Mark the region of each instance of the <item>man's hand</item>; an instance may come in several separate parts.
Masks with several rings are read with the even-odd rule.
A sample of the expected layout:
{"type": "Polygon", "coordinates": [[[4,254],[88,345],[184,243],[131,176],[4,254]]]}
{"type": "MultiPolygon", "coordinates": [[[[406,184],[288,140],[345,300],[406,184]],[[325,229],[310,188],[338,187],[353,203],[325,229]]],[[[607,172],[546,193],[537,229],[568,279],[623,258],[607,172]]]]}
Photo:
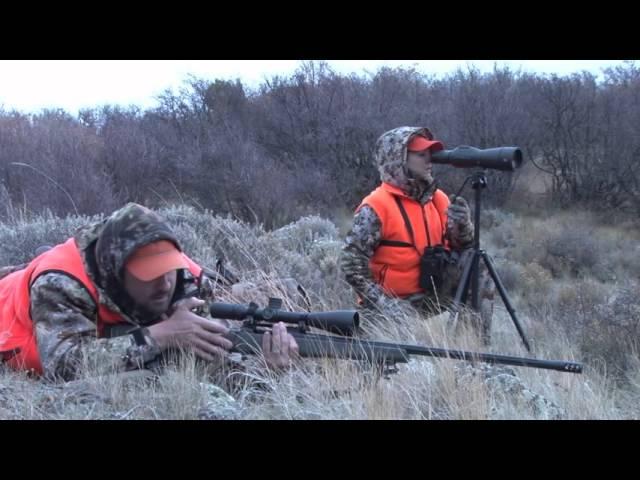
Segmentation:
{"type": "Polygon", "coordinates": [[[201,307],[205,301],[192,297],[176,303],[172,314],[168,318],[165,314],[162,321],[148,328],[151,337],[162,350],[168,347],[183,347],[192,351],[198,356],[208,361],[213,361],[217,358],[224,357],[233,345],[231,341],[223,337],[229,330],[224,324],[217,320],[206,319],[193,313],[191,309],[201,307]]]}
{"type": "Polygon", "coordinates": [[[293,360],[297,358],[299,354],[299,348],[297,343],[292,335],[289,335],[283,322],[279,322],[272,327],[272,331],[263,333],[262,346],[263,352],[267,365],[272,368],[288,368],[293,360]]]}
{"type": "Polygon", "coordinates": [[[457,196],[453,196],[447,212],[447,227],[449,239],[452,243],[452,247],[457,248],[465,246],[471,243],[473,239],[473,224],[471,220],[471,211],[467,202],[463,197],[457,196]]]}

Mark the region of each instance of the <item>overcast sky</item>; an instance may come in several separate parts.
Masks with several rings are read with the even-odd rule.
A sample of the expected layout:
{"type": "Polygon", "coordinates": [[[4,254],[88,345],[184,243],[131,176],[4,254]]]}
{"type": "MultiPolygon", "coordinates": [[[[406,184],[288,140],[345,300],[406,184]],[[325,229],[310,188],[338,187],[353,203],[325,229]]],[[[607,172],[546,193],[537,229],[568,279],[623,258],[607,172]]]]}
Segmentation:
{"type": "MultiPolygon", "coordinates": [[[[176,89],[180,87],[189,74],[206,79],[239,79],[246,85],[252,88],[256,87],[266,78],[276,75],[290,75],[300,66],[300,60],[101,60],[0,60],[0,108],[7,110],[16,109],[23,112],[36,112],[44,108],[63,108],[75,116],[80,108],[101,106],[105,104],[136,105],[145,108],[157,106],[155,97],[167,88],[176,89]]],[[[484,72],[492,70],[495,63],[529,72],[550,73],[565,75],[584,70],[600,75],[604,68],[622,64],[622,60],[442,60],[379,60],[329,60],[329,65],[341,74],[375,72],[382,66],[412,66],[422,72],[440,76],[452,72],[459,66],[475,66],[484,72]]]]}

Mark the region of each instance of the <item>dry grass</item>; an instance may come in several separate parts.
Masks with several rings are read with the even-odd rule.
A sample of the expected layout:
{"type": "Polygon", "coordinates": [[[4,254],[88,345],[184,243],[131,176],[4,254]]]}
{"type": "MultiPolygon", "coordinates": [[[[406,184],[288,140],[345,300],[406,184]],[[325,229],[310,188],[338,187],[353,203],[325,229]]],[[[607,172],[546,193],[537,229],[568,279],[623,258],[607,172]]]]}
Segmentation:
{"type": "MultiPolygon", "coordinates": [[[[284,374],[264,369],[264,360],[257,356],[244,363],[242,369],[203,365],[187,354],[177,358],[166,369],[164,374],[156,377],[109,375],[108,365],[87,363],[81,380],[68,384],[46,384],[9,371],[0,372],[0,418],[52,419],[91,418],[118,419],[186,419],[209,418],[278,419],[610,419],[639,418],[640,360],[629,333],[640,310],[637,291],[638,266],[636,260],[625,261],[619,250],[637,249],[638,232],[617,232],[613,226],[598,226],[594,218],[585,213],[543,219],[521,218],[493,210],[490,229],[484,235],[485,248],[492,253],[526,331],[534,346],[534,354],[526,354],[509,315],[498,300],[490,353],[585,362],[585,373],[578,375],[529,368],[472,366],[462,361],[417,357],[399,366],[396,374],[386,375],[367,365],[345,360],[302,360],[284,374]],[[595,262],[585,266],[559,262],[553,272],[543,260],[557,250],[545,248],[551,238],[562,239],[562,231],[576,232],[561,255],[579,255],[582,231],[598,254],[595,262]],[[616,279],[595,273],[598,265],[608,265],[616,279]],[[224,397],[213,385],[224,387],[235,400],[224,397]]],[[[303,311],[304,301],[295,291],[296,280],[308,290],[314,311],[351,307],[354,296],[340,277],[337,262],[341,244],[338,229],[329,221],[312,216],[272,232],[180,205],[162,210],[195,260],[211,266],[223,250],[230,266],[241,274],[243,284],[232,292],[220,292],[220,300],[265,304],[269,296],[282,297],[287,309],[303,311]]],[[[411,314],[383,325],[366,324],[366,338],[476,351],[487,351],[464,322],[456,330],[445,313],[428,320],[411,314]]],[[[61,240],[89,218],[58,219],[51,217],[19,220],[0,227],[0,242],[16,242],[0,258],[26,260],[32,247],[61,240]]]]}

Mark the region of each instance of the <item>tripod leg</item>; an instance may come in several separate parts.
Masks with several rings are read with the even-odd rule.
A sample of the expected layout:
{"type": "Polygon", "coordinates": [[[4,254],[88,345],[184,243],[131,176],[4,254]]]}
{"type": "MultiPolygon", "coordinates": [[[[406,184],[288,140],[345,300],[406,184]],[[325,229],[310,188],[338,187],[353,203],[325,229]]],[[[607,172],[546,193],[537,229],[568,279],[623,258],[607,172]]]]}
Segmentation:
{"type": "Polygon", "coordinates": [[[452,308],[452,315],[458,312],[460,304],[466,300],[466,294],[468,290],[472,271],[472,267],[474,266],[474,262],[477,252],[474,251],[473,254],[468,257],[465,264],[462,275],[458,284],[454,298],[452,308]]]}
{"type": "Polygon", "coordinates": [[[494,265],[490,257],[486,252],[482,251],[481,255],[490,274],[506,307],[519,334],[528,352],[531,352],[530,346],[523,329],[516,315],[515,310],[497,273],[494,265]]]}
{"type": "Polygon", "coordinates": [[[493,299],[481,298],[480,313],[479,312],[480,320],[480,331],[481,337],[483,344],[487,347],[491,345],[491,336],[493,316],[494,304],[493,299]]]}
{"type": "Polygon", "coordinates": [[[475,312],[480,312],[480,305],[479,278],[480,274],[479,263],[481,251],[477,250],[473,258],[473,262],[471,282],[471,286],[472,300],[471,304],[472,308],[475,312]]]}
{"type": "Polygon", "coordinates": [[[459,326],[458,321],[460,305],[466,302],[474,260],[476,252],[472,251],[464,261],[464,265],[462,269],[462,274],[459,279],[452,305],[450,308],[449,324],[448,328],[453,335],[457,335],[459,326]]]}

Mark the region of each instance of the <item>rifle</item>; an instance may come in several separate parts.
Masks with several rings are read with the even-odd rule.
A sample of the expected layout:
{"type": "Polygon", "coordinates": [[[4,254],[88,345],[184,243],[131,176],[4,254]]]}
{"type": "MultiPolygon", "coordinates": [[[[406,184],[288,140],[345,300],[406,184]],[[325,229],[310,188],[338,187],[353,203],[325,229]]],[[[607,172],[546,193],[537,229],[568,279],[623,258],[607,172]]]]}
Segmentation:
{"type": "Polygon", "coordinates": [[[281,310],[282,299],[270,298],[267,308],[260,308],[255,302],[246,305],[212,302],[208,305],[211,317],[224,319],[239,320],[243,322],[241,327],[232,328],[226,337],[233,342],[232,352],[238,352],[244,354],[256,354],[261,348],[262,336],[274,323],[281,322],[288,324],[288,332],[296,339],[301,357],[312,358],[337,358],[363,361],[383,367],[394,366],[399,363],[407,363],[412,355],[457,359],[468,361],[547,369],[573,373],[582,373],[583,364],[566,361],[547,360],[438,348],[425,346],[365,340],[352,337],[359,329],[359,313],[354,310],[346,310],[322,312],[290,312],[281,310]],[[309,333],[311,327],[321,329],[338,335],[329,335],[309,333]]]}

